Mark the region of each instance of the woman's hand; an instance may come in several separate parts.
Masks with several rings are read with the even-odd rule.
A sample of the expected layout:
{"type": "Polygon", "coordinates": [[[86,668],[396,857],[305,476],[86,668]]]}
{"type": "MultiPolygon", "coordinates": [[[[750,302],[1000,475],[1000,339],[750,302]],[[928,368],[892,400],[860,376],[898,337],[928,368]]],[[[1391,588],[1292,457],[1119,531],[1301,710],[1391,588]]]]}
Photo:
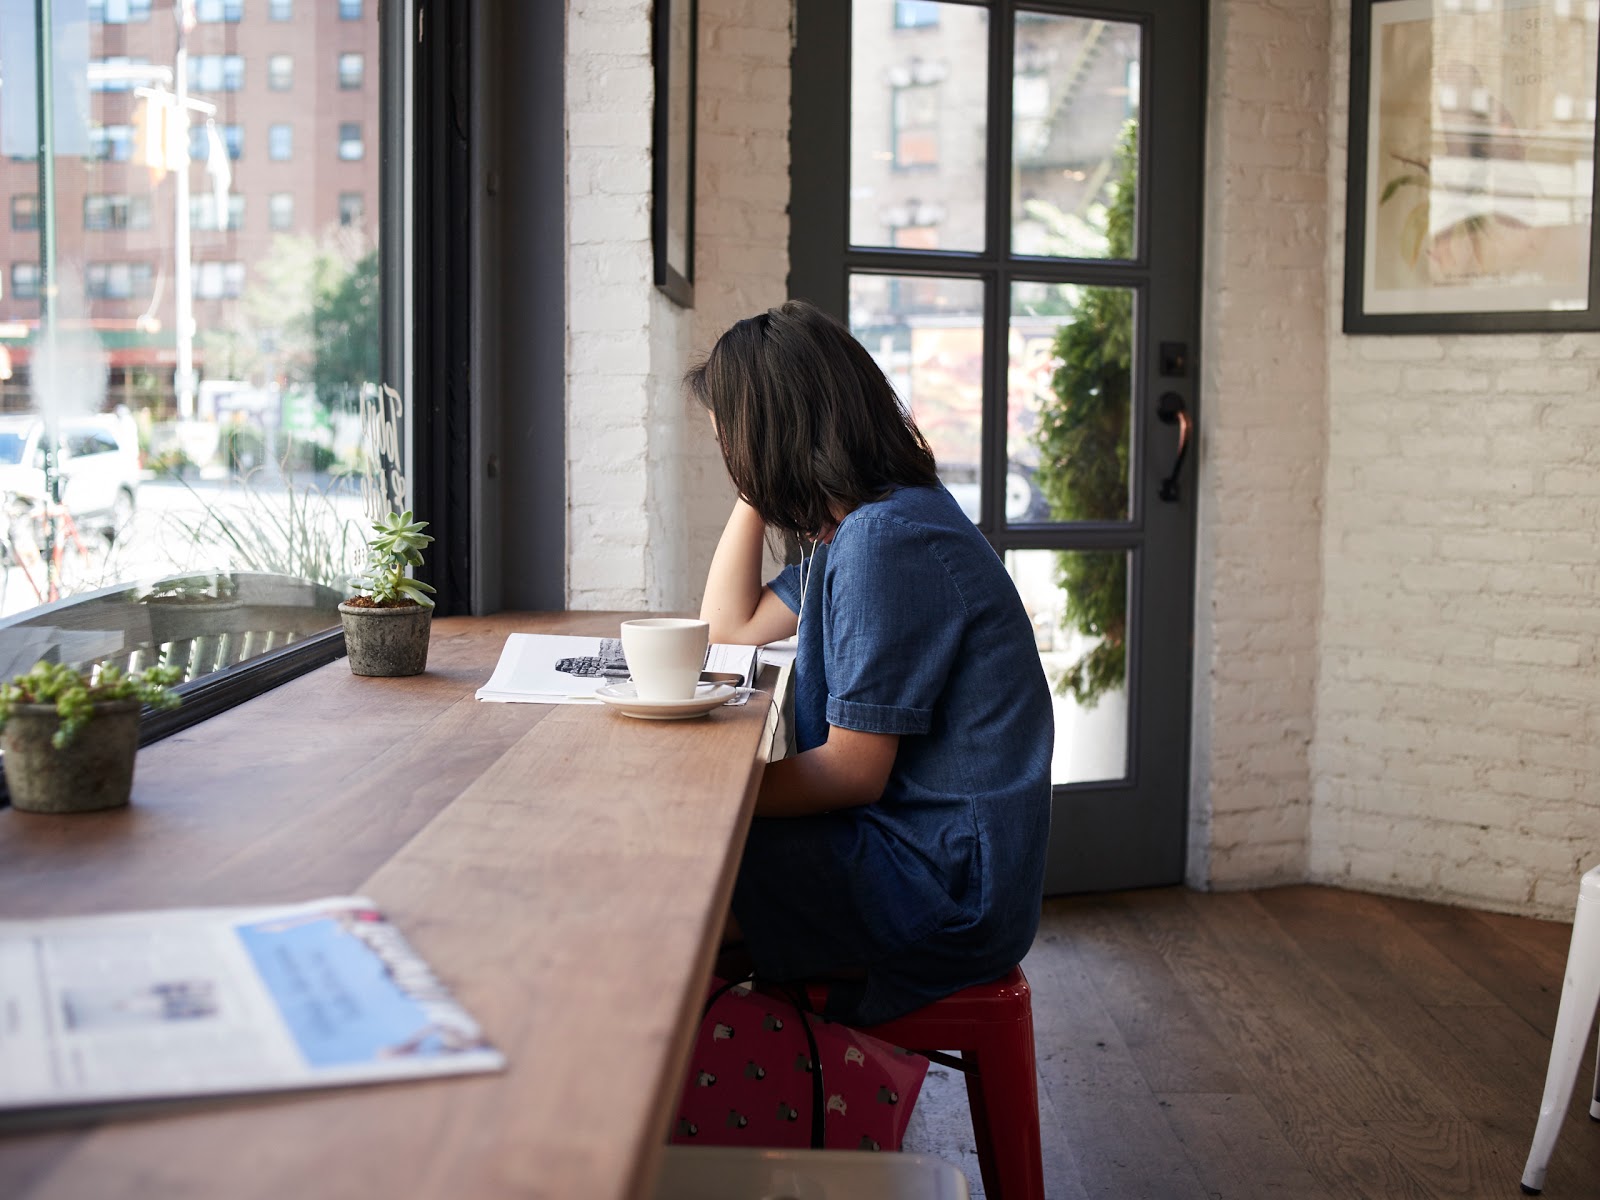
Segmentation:
{"type": "Polygon", "coordinates": [[[711,642],[740,645],[759,645],[793,636],[798,626],[797,617],[778,596],[762,584],[761,577],[765,524],[755,510],[741,499],[736,502],[713,557],[708,574],[700,618],[709,622],[711,642]]]}

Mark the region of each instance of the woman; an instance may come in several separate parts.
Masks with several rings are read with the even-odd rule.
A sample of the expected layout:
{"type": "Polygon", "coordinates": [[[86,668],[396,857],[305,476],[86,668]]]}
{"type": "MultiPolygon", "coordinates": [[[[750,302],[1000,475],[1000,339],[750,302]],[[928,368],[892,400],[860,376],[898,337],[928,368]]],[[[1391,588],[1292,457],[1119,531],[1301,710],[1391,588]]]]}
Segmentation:
{"type": "Polygon", "coordinates": [[[729,937],[742,940],[758,975],[775,981],[834,977],[827,1016],[863,1025],[888,1020],[965,986],[995,978],[1021,960],[1037,929],[1049,810],[1053,712],[1028,617],[1001,561],[938,480],[933,455],[878,366],[842,325],[810,304],[794,301],[732,326],[685,382],[709,412],[738,499],[710,566],[702,612],[715,642],[751,645],[799,635],[794,677],[797,754],[767,767],[733,900],[729,937]],[[801,539],[802,559],[762,586],[762,545],[767,527],[801,539]]]}

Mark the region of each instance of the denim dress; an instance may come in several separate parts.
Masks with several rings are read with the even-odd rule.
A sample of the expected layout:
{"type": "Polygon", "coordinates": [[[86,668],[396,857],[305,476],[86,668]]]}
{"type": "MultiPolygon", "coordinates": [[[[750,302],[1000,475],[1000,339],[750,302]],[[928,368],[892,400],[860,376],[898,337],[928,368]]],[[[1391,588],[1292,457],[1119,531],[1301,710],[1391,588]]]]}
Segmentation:
{"type": "Polygon", "coordinates": [[[870,805],[797,818],[756,818],[751,827],[732,907],[758,975],[778,982],[849,975],[831,988],[827,1016],[860,1025],[886,1021],[966,986],[996,978],[1021,960],[1037,931],[1049,820],[1053,712],[1030,621],[1001,560],[943,487],[902,488],[845,516],[831,542],[772,580],[771,588],[800,618],[794,680],[796,743],[801,752],[826,742],[830,726],[900,735],[897,756],[881,799],[870,805]]]}

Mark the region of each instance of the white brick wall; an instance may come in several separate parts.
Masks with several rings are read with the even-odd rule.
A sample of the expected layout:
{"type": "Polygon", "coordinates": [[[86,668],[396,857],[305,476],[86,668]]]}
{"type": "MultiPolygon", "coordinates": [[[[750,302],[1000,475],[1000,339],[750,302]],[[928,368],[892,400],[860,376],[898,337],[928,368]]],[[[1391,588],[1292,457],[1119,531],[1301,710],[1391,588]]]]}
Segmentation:
{"type": "MultiPolygon", "coordinates": [[[[1343,336],[1338,330],[1343,280],[1347,87],[1331,96],[1328,271],[1329,422],[1323,534],[1324,588],[1309,874],[1318,881],[1505,910],[1570,918],[1580,871],[1600,860],[1600,792],[1591,784],[1600,766],[1600,673],[1597,668],[1600,500],[1600,407],[1596,403],[1600,335],[1343,336]]],[[[1348,79],[1348,3],[1336,5],[1332,78],[1348,79]]]]}
{"type": "Polygon", "coordinates": [[[731,321],[783,301],[788,267],[788,72],[791,0],[700,0],[695,309],[680,310],[654,288],[650,231],[652,74],[649,0],[568,0],[566,97],[568,110],[568,606],[577,609],[693,610],[732,496],[704,416],[681,394],[682,373],[731,321]]]}
{"type": "Polygon", "coordinates": [[[1326,193],[1326,70],[1329,18],[1325,0],[1215,0],[1211,8],[1202,361],[1194,706],[1190,798],[1189,881],[1203,887],[1251,886],[1304,879],[1311,796],[1310,763],[1321,581],[1319,555],[1323,451],[1326,425],[1325,321],[1323,311],[1326,193]]]}

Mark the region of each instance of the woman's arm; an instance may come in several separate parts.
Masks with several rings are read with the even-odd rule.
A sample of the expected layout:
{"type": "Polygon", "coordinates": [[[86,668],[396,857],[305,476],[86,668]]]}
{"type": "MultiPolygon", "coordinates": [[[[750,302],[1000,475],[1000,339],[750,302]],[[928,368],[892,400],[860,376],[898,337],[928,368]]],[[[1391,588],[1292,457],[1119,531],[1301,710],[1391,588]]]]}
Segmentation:
{"type": "Polygon", "coordinates": [[[710,623],[711,642],[741,645],[758,645],[792,636],[797,630],[797,615],[772,591],[761,582],[764,523],[752,507],[742,500],[737,500],[715,552],[709,571],[700,616],[710,623]]]}
{"type": "Polygon", "coordinates": [[[804,816],[875,803],[882,795],[894,763],[898,747],[899,735],[863,732],[830,725],[828,741],[810,750],[766,766],[755,809],[758,816],[773,817],[804,816]]]}

